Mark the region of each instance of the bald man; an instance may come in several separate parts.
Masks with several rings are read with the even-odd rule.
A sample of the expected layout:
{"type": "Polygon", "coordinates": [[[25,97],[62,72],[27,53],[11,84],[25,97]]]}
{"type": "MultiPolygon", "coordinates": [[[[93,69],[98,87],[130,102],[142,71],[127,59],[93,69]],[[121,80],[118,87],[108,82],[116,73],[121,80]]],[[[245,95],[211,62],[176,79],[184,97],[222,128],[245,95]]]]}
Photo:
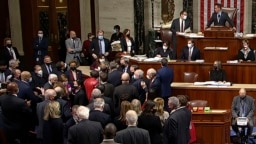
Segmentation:
{"type": "Polygon", "coordinates": [[[121,85],[117,86],[114,90],[113,96],[114,100],[115,112],[117,114],[119,114],[119,108],[122,101],[126,100],[131,102],[132,100],[136,98],[137,100],[139,95],[137,88],[136,90],[136,87],[131,84],[129,84],[130,78],[129,74],[127,73],[123,73],[121,77],[122,83],[121,85]]]}
{"type": "Polygon", "coordinates": [[[65,41],[66,48],[67,50],[66,57],[66,61],[64,61],[68,64],[71,60],[76,60],[78,63],[79,66],[80,62],[80,54],[82,51],[82,43],[80,39],[76,36],[76,32],[72,30],[71,30],[69,34],[70,36],[70,38],[66,40],[65,41]]]}
{"type": "Polygon", "coordinates": [[[31,103],[17,97],[17,94],[19,90],[18,85],[14,82],[10,82],[7,86],[7,90],[10,94],[1,97],[0,101],[0,105],[2,109],[2,115],[4,118],[3,125],[5,133],[6,134],[8,143],[14,143],[14,139],[19,139],[23,144],[26,137],[27,137],[29,125],[32,121],[31,120],[30,113],[31,111],[29,107],[31,103]]]}
{"type": "Polygon", "coordinates": [[[248,122],[247,125],[247,137],[251,136],[253,130],[254,120],[254,109],[255,111],[254,101],[253,97],[249,96],[246,94],[246,90],[243,88],[242,87],[239,91],[239,95],[234,97],[233,100],[231,108],[232,112],[232,128],[236,133],[239,138],[239,132],[237,124],[237,118],[240,117],[246,117],[248,122]]]}
{"type": "Polygon", "coordinates": [[[116,142],[124,144],[149,144],[151,143],[150,140],[149,132],[148,131],[137,127],[137,122],[138,118],[137,114],[134,110],[130,110],[126,112],[126,119],[128,127],[127,128],[116,133],[116,135],[114,139],[115,141],[116,142]]]}

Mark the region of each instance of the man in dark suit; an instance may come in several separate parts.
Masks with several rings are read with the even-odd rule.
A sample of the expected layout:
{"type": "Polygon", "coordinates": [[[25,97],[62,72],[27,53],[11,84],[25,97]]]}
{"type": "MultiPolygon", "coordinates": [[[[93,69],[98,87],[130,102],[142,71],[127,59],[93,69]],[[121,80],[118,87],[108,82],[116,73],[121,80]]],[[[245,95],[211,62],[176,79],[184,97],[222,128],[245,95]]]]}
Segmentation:
{"type": "Polygon", "coordinates": [[[137,90],[139,95],[138,98],[142,104],[146,101],[147,101],[147,97],[148,89],[146,83],[143,78],[144,78],[144,73],[141,69],[137,69],[134,73],[134,80],[132,84],[134,86],[135,86],[137,90]]]}
{"type": "Polygon", "coordinates": [[[58,78],[56,74],[50,74],[48,78],[48,81],[44,84],[43,88],[45,89],[43,90],[52,89],[53,89],[54,84],[58,81],[58,78]]]}
{"type": "Polygon", "coordinates": [[[161,85],[161,84],[159,79],[160,78],[155,75],[157,74],[155,69],[153,68],[151,68],[147,70],[147,79],[145,80],[148,88],[148,100],[153,100],[157,97],[159,96],[161,85]]]}
{"type": "Polygon", "coordinates": [[[183,10],[180,13],[180,17],[176,19],[173,20],[170,30],[172,31],[172,42],[173,54],[174,58],[178,57],[176,55],[177,53],[176,49],[177,51],[177,43],[176,32],[180,32],[184,33],[185,32],[191,32],[191,22],[188,18],[187,20],[187,11],[183,10]]]}
{"type": "Polygon", "coordinates": [[[247,137],[251,136],[253,130],[254,122],[254,115],[255,109],[254,102],[254,98],[253,98],[250,96],[246,95],[246,90],[243,88],[242,87],[239,91],[239,96],[235,96],[233,99],[231,110],[232,112],[232,129],[236,132],[237,136],[240,136],[237,124],[237,118],[240,117],[246,117],[247,119],[247,131],[246,135],[247,137]]]}
{"type": "MultiPolygon", "coordinates": [[[[179,107],[174,111],[171,113],[164,126],[164,144],[186,144],[189,142],[190,136],[189,129],[191,118],[191,112],[186,106],[182,106],[180,107],[179,107]]],[[[179,98],[178,100],[177,98],[175,103],[179,103],[179,98]]]]}
{"type": "Polygon", "coordinates": [[[30,115],[31,111],[29,107],[30,106],[30,102],[24,100],[17,97],[17,94],[19,90],[18,85],[14,82],[10,82],[7,86],[7,90],[10,94],[1,97],[0,102],[1,110],[2,110],[1,114],[0,114],[3,121],[3,126],[5,134],[7,138],[8,143],[15,143],[15,140],[20,140],[21,143],[26,143],[26,139],[28,135],[28,130],[29,126],[28,126],[31,121],[30,115]]]}
{"type": "Polygon", "coordinates": [[[6,63],[7,65],[11,59],[18,60],[19,60],[20,55],[19,54],[17,48],[12,46],[12,42],[11,38],[5,38],[4,40],[4,44],[5,44],[3,48],[0,51],[0,59],[5,61],[6,63]]]}
{"type": "Polygon", "coordinates": [[[195,40],[189,39],[187,42],[187,46],[183,47],[182,51],[181,52],[180,59],[185,60],[192,61],[196,61],[194,60],[200,59],[200,51],[196,46],[195,48],[194,41],[195,40]]]}
{"type": "Polygon", "coordinates": [[[36,65],[34,66],[34,70],[35,71],[31,72],[32,78],[32,82],[30,84],[33,89],[36,88],[42,88],[47,81],[43,78],[43,73],[42,69],[40,65],[36,65]]]}
{"type": "Polygon", "coordinates": [[[10,69],[7,68],[7,64],[4,60],[0,60],[0,83],[6,83],[8,79],[6,79],[12,75],[12,71],[11,73],[10,69]]]}
{"type": "Polygon", "coordinates": [[[165,58],[164,57],[161,61],[161,64],[162,68],[157,71],[157,77],[159,78],[161,85],[161,96],[164,100],[165,101],[165,105],[164,106],[166,110],[168,110],[167,107],[168,97],[172,96],[171,95],[171,86],[170,86],[173,81],[174,74],[173,69],[169,68],[168,65],[168,60],[165,58]]]}
{"type": "Polygon", "coordinates": [[[41,65],[41,66],[43,73],[43,77],[47,82],[48,80],[48,78],[49,74],[54,73],[56,73],[57,70],[55,64],[53,64],[50,56],[46,55],[44,58],[44,64],[41,65]]]}
{"type": "Polygon", "coordinates": [[[110,41],[108,39],[104,38],[104,32],[103,30],[99,30],[97,34],[97,37],[93,39],[91,45],[90,49],[90,53],[94,60],[95,61],[96,59],[102,57],[100,56],[108,57],[110,52],[111,52],[110,41]]]}
{"type": "Polygon", "coordinates": [[[137,114],[134,110],[130,110],[126,112],[126,119],[128,127],[127,128],[116,133],[116,135],[114,139],[114,141],[119,143],[126,144],[149,144],[151,143],[149,133],[148,131],[137,127],[137,122],[138,118],[137,114]]]}
{"type": "Polygon", "coordinates": [[[121,78],[122,72],[118,70],[117,69],[117,63],[115,61],[111,61],[109,66],[110,68],[110,72],[108,74],[108,82],[112,84],[115,87],[121,84],[121,78]]]}
{"type": "Polygon", "coordinates": [[[236,29],[233,22],[228,15],[228,14],[222,11],[222,5],[220,3],[216,3],[214,6],[214,11],[215,11],[212,15],[210,19],[207,24],[207,28],[210,27],[211,24],[214,23],[214,26],[225,26],[226,21],[228,22],[231,27],[235,30],[236,30],[236,29]]]}
{"type": "Polygon", "coordinates": [[[65,72],[66,77],[67,75],[68,81],[68,82],[73,89],[75,84],[76,85],[78,84],[76,84],[79,80],[79,82],[83,82],[84,80],[83,81],[83,76],[82,71],[77,69],[78,65],[77,61],[73,60],[71,60],[69,64],[70,69],[65,72]]]}
{"type": "Polygon", "coordinates": [[[68,144],[98,144],[102,142],[103,138],[103,130],[101,124],[98,122],[96,122],[88,120],[89,116],[89,110],[88,108],[83,106],[79,106],[77,110],[77,115],[79,119],[79,123],[69,128],[68,135],[68,144]]]}
{"type": "Polygon", "coordinates": [[[46,37],[44,37],[43,32],[43,30],[38,30],[38,36],[34,38],[33,42],[34,56],[37,63],[38,64],[43,64],[44,55],[45,57],[48,53],[48,38],[46,37]]]}

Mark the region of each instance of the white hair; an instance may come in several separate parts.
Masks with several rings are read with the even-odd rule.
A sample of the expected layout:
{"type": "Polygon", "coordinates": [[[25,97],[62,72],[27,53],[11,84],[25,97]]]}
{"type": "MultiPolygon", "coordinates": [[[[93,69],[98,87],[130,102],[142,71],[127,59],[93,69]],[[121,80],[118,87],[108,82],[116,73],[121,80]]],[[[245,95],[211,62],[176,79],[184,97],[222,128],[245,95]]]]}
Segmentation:
{"type": "Polygon", "coordinates": [[[126,119],[128,123],[128,125],[136,125],[138,118],[138,117],[137,113],[133,110],[128,110],[126,113],[126,119]]]}
{"type": "Polygon", "coordinates": [[[80,120],[88,119],[89,117],[89,113],[90,109],[88,107],[82,106],[80,106],[78,107],[76,112],[79,119],[80,120]]]}
{"type": "Polygon", "coordinates": [[[103,107],[105,103],[103,98],[97,98],[95,99],[94,100],[94,108],[103,108],[103,107]]]}
{"type": "Polygon", "coordinates": [[[45,92],[44,97],[45,95],[45,100],[49,100],[51,96],[52,97],[55,97],[57,95],[55,90],[53,89],[47,89],[45,92]]]}
{"type": "Polygon", "coordinates": [[[9,60],[9,66],[13,67],[18,65],[18,64],[17,60],[13,59],[9,60]]]}
{"type": "Polygon", "coordinates": [[[49,74],[48,79],[49,81],[55,78],[59,79],[57,78],[59,77],[55,74],[49,74]]]}

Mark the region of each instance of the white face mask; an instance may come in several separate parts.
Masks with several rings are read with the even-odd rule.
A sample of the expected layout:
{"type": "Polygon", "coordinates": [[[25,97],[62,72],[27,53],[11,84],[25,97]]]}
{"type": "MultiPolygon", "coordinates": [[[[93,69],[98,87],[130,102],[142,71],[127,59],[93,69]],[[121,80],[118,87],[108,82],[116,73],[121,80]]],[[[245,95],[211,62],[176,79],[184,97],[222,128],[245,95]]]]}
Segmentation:
{"type": "Polygon", "coordinates": [[[43,74],[43,71],[41,70],[40,70],[36,73],[40,76],[44,75],[43,74]]]}
{"type": "Polygon", "coordinates": [[[32,82],[32,77],[30,77],[29,80],[29,82],[32,82]]]}
{"type": "Polygon", "coordinates": [[[38,34],[38,37],[43,37],[43,34],[38,34]]]}
{"type": "Polygon", "coordinates": [[[183,19],[186,20],[187,18],[187,16],[183,16],[183,19]]]}
{"type": "Polygon", "coordinates": [[[192,46],[192,44],[187,44],[187,45],[190,49],[192,46]]]}
{"type": "Polygon", "coordinates": [[[105,59],[99,59],[100,64],[101,63],[105,61],[105,59]]]}
{"type": "Polygon", "coordinates": [[[165,51],[168,47],[167,46],[163,46],[163,48],[165,51]]]}

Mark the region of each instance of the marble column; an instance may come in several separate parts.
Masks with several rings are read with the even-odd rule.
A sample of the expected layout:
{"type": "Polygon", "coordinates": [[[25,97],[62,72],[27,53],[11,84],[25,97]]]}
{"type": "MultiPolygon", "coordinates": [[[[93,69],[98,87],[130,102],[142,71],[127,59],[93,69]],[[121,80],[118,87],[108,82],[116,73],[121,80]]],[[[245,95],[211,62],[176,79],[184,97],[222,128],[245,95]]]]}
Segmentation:
{"type": "Polygon", "coordinates": [[[81,31],[81,40],[83,41],[87,39],[87,35],[90,31],[91,33],[91,15],[90,0],[79,0],[80,10],[80,15],[81,31]]]}
{"type": "Polygon", "coordinates": [[[145,37],[144,20],[144,0],[134,0],[134,21],[135,37],[135,43],[137,44],[137,48],[138,48],[140,53],[145,53],[144,48],[143,50],[143,45],[145,45],[145,37]]]}

